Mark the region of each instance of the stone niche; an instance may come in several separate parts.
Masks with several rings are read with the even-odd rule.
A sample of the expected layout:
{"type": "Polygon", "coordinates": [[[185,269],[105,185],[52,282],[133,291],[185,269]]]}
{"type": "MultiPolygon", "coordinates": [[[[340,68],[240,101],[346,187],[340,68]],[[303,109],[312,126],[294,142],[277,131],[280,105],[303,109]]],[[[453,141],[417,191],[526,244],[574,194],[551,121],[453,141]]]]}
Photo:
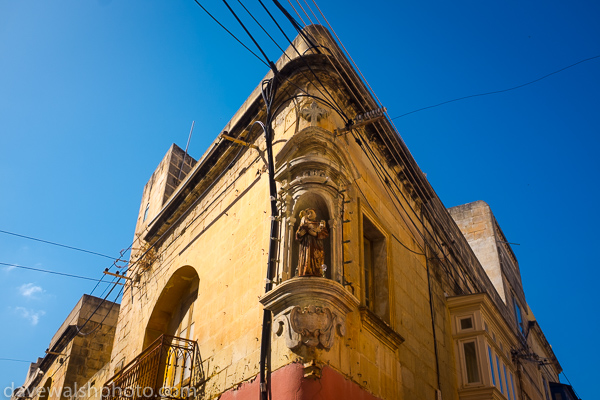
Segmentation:
{"type": "Polygon", "coordinates": [[[295,351],[299,350],[302,346],[327,350],[333,346],[336,336],[345,336],[346,317],[349,312],[357,309],[359,302],[354,296],[344,289],[342,285],[330,279],[317,277],[295,277],[284,282],[263,296],[260,300],[264,307],[273,313],[273,333],[278,337],[283,337],[288,348],[295,351]]]}
{"type": "Polygon", "coordinates": [[[298,244],[294,237],[301,220],[299,212],[309,208],[316,210],[317,220],[325,220],[329,231],[329,237],[323,240],[324,254],[324,264],[328,267],[324,276],[340,283],[344,283],[343,236],[344,205],[352,201],[347,189],[353,180],[359,176],[348,158],[340,140],[336,140],[333,133],[312,125],[295,134],[285,145],[277,155],[275,179],[279,182],[279,191],[282,238],[279,251],[281,261],[276,270],[276,282],[285,281],[297,275],[298,257],[298,244]]]}

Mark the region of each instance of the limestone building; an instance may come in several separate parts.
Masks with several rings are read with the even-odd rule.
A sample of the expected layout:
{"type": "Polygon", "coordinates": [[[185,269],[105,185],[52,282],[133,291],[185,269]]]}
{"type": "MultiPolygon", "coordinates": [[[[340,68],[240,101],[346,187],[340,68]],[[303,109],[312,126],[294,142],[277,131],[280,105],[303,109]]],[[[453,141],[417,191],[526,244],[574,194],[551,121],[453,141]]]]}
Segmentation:
{"type": "Polygon", "coordinates": [[[119,310],[119,304],[88,295],[83,295],[51,340],[44,356],[30,365],[25,382],[11,397],[15,400],[34,399],[38,400],[63,399],[69,399],[75,397],[80,388],[93,382],[97,390],[100,394],[104,380],[96,380],[92,378],[100,371],[105,370],[110,360],[119,310]]]}
{"type": "Polygon", "coordinates": [[[445,399],[550,399],[550,382],[558,382],[560,366],[527,305],[516,260],[488,206],[481,202],[446,210],[389,121],[376,111],[382,111],[326,30],[318,26],[310,26],[277,62],[277,78],[271,71],[225,127],[202,158],[180,167],[185,154],[173,146],[146,186],[135,231],[142,250],[133,256],[129,276],[138,286],[124,296],[111,364],[115,376],[106,387],[132,386],[145,358],[160,360],[155,387],[193,387],[201,398],[250,398],[445,399]],[[268,139],[258,122],[267,120],[273,130],[268,139]],[[272,143],[272,164],[269,158],[268,140],[272,143]]]}
{"type": "Polygon", "coordinates": [[[561,368],[526,302],[517,261],[489,207],[482,201],[446,210],[389,120],[326,29],[309,25],[276,64],[277,75],[270,71],[199,160],[194,160],[176,146],[171,147],[144,189],[135,231],[136,242],[127,273],[127,284],[122,300],[110,363],[103,368],[105,400],[148,397],[214,399],[260,399],[553,400],[561,368]]]}

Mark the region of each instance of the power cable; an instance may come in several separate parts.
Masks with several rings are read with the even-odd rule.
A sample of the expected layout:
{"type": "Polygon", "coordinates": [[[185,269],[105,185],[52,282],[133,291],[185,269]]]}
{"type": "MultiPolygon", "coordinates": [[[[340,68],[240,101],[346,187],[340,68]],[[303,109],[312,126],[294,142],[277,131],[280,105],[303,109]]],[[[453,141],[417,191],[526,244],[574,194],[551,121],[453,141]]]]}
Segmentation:
{"type": "Polygon", "coordinates": [[[296,14],[302,22],[303,25],[306,26],[306,22],[303,20],[301,16],[296,9],[291,1],[292,0],[288,0],[288,2],[296,14]]]}
{"type": "MultiPolygon", "coordinates": [[[[371,155],[365,153],[367,159],[371,162],[378,177],[382,183],[395,208],[405,223],[408,225],[401,211],[397,207],[395,203],[397,202],[407,215],[414,228],[424,241],[425,245],[424,252],[427,247],[432,248],[424,233],[420,231],[420,230],[414,222],[400,200],[394,195],[393,191],[386,182],[386,180],[382,177],[380,172],[373,162],[371,157],[375,158],[379,163],[379,167],[383,169],[383,167],[371,150],[371,155]]],[[[461,286],[454,276],[442,260],[439,260],[442,267],[450,279],[460,288],[461,286]]],[[[365,195],[357,184],[357,187],[366,201],[370,208],[374,211],[374,209],[367,199],[365,195]]],[[[419,253],[415,252],[402,243],[398,238],[394,236],[397,241],[407,249],[416,254],[424,255],[424,253],[419,253]]],[[[460,274],[462,285],[468,288],[468,284],[460,274]]],[[[424,229],[427,230],[424,223],[417,217],[417,218],[422,224],[424,229]]],[[[364,143],[366,143],[366,139],[362,138],[364,143]]],[[[411,211],[416,215],[411,207],[411,211]]],[[[430,236],[433,236],[428,232],[430,236]]]]}
{"type": "Polygon", "coordinates": [[[299,0],[296,0],[296,2],[307,18],[311,25],[314,24],[315,24],[307,13],[302,5],[299,0]]]}
{"type": "MultiPolygon", "coordinates": [[[[348,84],[344,81],[345,84],[348,89],[357,102],[359,106],[365,110],[367,109],[363,106],[362,107],[362,102],[358,98],[354,92],[354,90],[348,86],[348,84]]],[[[330,54],[331,52],[333,56],[345,70],[344,65],[335,54],[335,53],[330,50],[329,49],[330,54]]],[[[453,274],[450,273],[443,262],[442,261],[442,265],[450,277],[451,278],[454,280],[455,280],[453,274]]],[[[443,249],[437,240],[436,241],[434,236],[432,236],[432,237],[436,243],[437,247],[441,249],[444,255],[443,249]]],[[[382,177],[378,172],[378,176],[380,180],[384,183],[384,187],[386,187],[386,180],[382,178],[382,177]]],[[[415,228],[423,238],[426,242],[427,242],[426,238],[423,235],[415,225],[415,228]]],[[[330,62],[339,74],[341,75],[339,71],[331,61],[330,59],[330,62]]],[[[463,283],[467,288],[470,287],[467,282],[463,282],[463,283]]],[[[400,205],[401,205],[403,209],[404,207],[402,204],[402,202],[398,201],[400,205]]],[[[369,158],[371,163],[373,164],[373,163],[372,159],[369,158]]],[[[412,210],[414,214],[416,212],[414,211],[411,206],[411,210],[412,210]]],[[[328,57],[325,53],[325,55],[329,60],[329,55],[328,57]]],[[[419,219],[420,221],[420,219],[417,215],[417,219],[419,219]]],[[[412,221],[412,218],[409,217],[411,221],[412,221]]],[[[377,169],[375,169],[376,171],[377,173],[377,169]]],[[[373,165],[374,167],[376,166],[374,165],[373,165]]],[[[384,170],[385,172],[385,167],[384,170]]],[[[400,190],[401,193],[402,195],[402,193],[400,190]]],[[[408,213],[406,210],[405,211],[408,213]]],[[[356,89],[358,89],[357,87],[356,89]]],[[[399,190],[401,189],[397,189],[399,190]]],[[[311,11],[312,13],[312,10],[311,11]]],[[[307,43],[308,45],[308,42],[307,43]]],[[[376,98],[376,95],[375,96],[376,98]]],[[[364,152],[364,149],[363,150],[364,152]]],[[[387,175],[387,172],[386,173],[387,175]]],[[[416,214],[415,215],[416,217],[416,214]]],[[[414,226],[414,223],[413,224],[414,226]]],[[[464,281],[464,278],[463,279],[464,281]]]]}
{"type": "MultiPolygon", "coordinates": [[[[237,0],[240,4],[246,11],[250,16],[258,25],[273,42],[275,44],[285,57],[287,57],[289,61],[293,61],[287,53],[267,31],[263,26],[254,16],[243,4],[241,0],[237,0]]],[[[287,79],[285,82],[290,84],[306,95],[310,96],[306,91],[290,79],[287,79]]],[[[337,106],[332,105],[329,101],[325,100],[326,99],[316,98],[318,99],[326,104],[337,112],[342,118],[346,118],[338,111],[337,106]]],[[[299,71],[305,79],[316,87],[316,86],[311,80],[305,73],[304,71],[299,71]]],[[[275,20],[275,22],[278,26],[284,35],[289,40],[283,31],[279,26],[275,20]]],[[[270,13],[268,14],[274,19],[270,13]]],[[[322,96],[324,94],[321,92],[322,96]]]]}
{"type": "MultiPolygon", "coordinates": [[[[344,83],[349,91],[350,94],[354,97],[357,102],[357,103],[363,110],[363,111],[367,109],[362,105],[362,103],[352,88],[344,81],[344,83]]],[[[432,233],[428,232],[434,241],[437,247],[441,250],[444,255],[445,258],[446,256],[443,247],[437,240],[435,235],[431,235],[431,234],[432,233]]],[[[375,168],[376,173],[377,173],[379,178],[382,182],[386,188],[386,191],[388,191],[389,182],[388,180],[383,178],[380,173],[377,172],[377,168],[375,168]]],[[[444,262],[440,262],[440,263],[452,280],[456,281],[453,274],[449,271],[444,262]]],[[[347,73],[345,66],[344,68],[344,63],[337,57],[336,53],[329,50],[329,51],[342,67],[345,71],[347,73]]],[[[389,179],[393,181],[396,188],[402,195],[404,198],[404,196],[401,190],[397,186],[395,182],[387,172],[381,165],[380,166],[385,173],[389,178],[389,179]]],[[[421,223],[425,228],[425,225],[423,221],[418,217],[415,211],[405,197],[405,200],[411,209],[411,210],[416,217],[421,223]]],[[[461,277],[463,281],[464,286],[467,288],[471,287],[470,286],[459,273],[459,277],[461,277]]],[[[416,229],[425,241],[427,244],[427,240],[419,230],[413,222],[413,224],[416,229]]],[[[408,212],[399,200],[398,201],[398,202],[408,215],[409,214],[408,212]]],[[[341,75],[339,71],[335,66],[332,62],[332,64],[337,72],[337,73],[341,75]]],[[[374,167],[373,160],[366,154],[369,159],[371,163],[374,167]]],[[[374,155],[372,156],[377,160],[379,164],[381,164],[378,158],[374,155]]],[[[354,84],[356,90],[360,91],[360,89],[354,84]]],[[[373,94],[377,100],[379,100],[376,95],[377,94],[373,94]]],[[[372,93],[372,88],[368,85],[368,81],[366,84],[367,84],[371,90],[372,93]]],[[[412,223],[412,217],[411,219],[409,215],[409,218],[412,223]]],[[[366,82],[366,80],[363,75],[363,78],[366,82]]],[[[324,14],[321,13],[325,19],[324,14]]],[[[365,151],[364,147],[363,149],[363,153],[365,151]]],[[[463,258],[463,263],[464,261],[464,257],[460,257],[463,258]]],[[[390,195],[389,191],[387,195],[390,195]]],[[[369,146],[369,150],[372,151],[370,148],[369,146]]],[[[473,283],[474,286],[478,286],[476,285],[473,283]]],[[[330,58],[327,56],[326,54],[327,58],[330,58]]],[[[375,128],[378,130],[376,126],[375,128]]],[[[350,57],[349,53],[348,56],[350,57]]],[[[330,62],[331,64],[331,59],[330,62]]],[[[364,137],[363,140],[364,142],[364,137]]],[[[411,173],[412,175],[412,170],[411,173]]]]}
{"type": "MultiPolygon", "coordinates": [[[[69,342],[75,338],[87,324],[91,319],[97,312],[104,303],[112,291],[118,284],[114,284],[108,294],[102,300],[86,320],[81,327],[76,326],[77,330],[66,339],[65,347],[69,342]]],[[[106,319],[107,315],[111,312],[112,308],[118,299],[124,288],[121,288],[110,309],[106,314],[103,320],[99,325],[106,319]]],[[[54,372],[50,377],[50,379],[67,363],[63,362],[71,356],[67,355],[61,364],[54,372]]],[[[76,313],[66,326],[70,326],[74,319],[79,317],[76,313]]],[[[96,329],[86,334],[81,335],[84,336],[93,333],[96,329]]],[[[48,356],[58,357],[55,355],[46,354],[46,358],[48,356]]],[[[122,278],[118,278],[119,280],[122,278]]]]}
{"type": "Polygon", "coordinates": [[[235,12],[230,6],[226,0],[222,0],[223,2],[237,21],[258,49],[264,58],[267,62],[270,69],[276,74],[277,70],[274,64],[265,53],[261,47],[255,39],[235,12]]]}
{"type": "Polygon", "coordinates": [[[375,93],[356,63],[338,36],[335,31],[318,5],[315,0],[312,0],[316,7],[319,12],[322,16],[327,25],[348,57],[362,78],[365,83],[366,84],[377,101],[380,107],[382,107],[382,103],[375,93]]]}
{"type": "Polygon", "coordinates": [[[31,363],[31,361],[15,359],[7,358],[0,358],[0,361],[4,361],[19,362],[31,363]]]}
{"type": "MultiPolygon", "coordinates": [[[[298,23],[281,4],[278,0],[272,0],[273,2],[276,6],[286,17],[298,32],[302,35],[303,35],[302,31],[304,30],[302,28],[298,23]]],[[[261,0],[258,1],[262,4],[261,0]]]]}
{"type": "MultiPolygon", "coordinates": [[[[390,182],[391,181],[408,205],[412,213],[421,224],[425,230],[433,240],[437,248],[439,248],[445,256],[442,245],[436,240],[436,236],[429,232],[424,222],[418,217],[416,212],[412,207],[392,177],[387,172],[378,157],[374,154],[373,150],[369,145],[367,140],[361,135],[357,133],[362,140],[357,142],[367,157],[367,158],[372,165],[377,175],[391,199],[396,201],[405,212],[417,232],[422,238],[426,245],[430,246],[425,235],[418,227],[410,216],[410,213],[406,209],[400,200],[393,192],[390,182]],[[387,178],[382,177],[380,173],[385,173],[387,178]],[[377,161],[378,169],[373,160],[377,161]],[[369,155],[364,151],[368,149],[369,155]]],[[[457,284],[455,277],[448,269],[442,261],[440,263],[450,278],[457,284]]],[[[469,288],[468,283],[460,273],[459,277],[466,288],[469,288]]],[[[354,134],[354,129],[352,133],[356,141],[358,139],[354,134]]],[[[396,208],[402,218],[402,213],[396,208]]]]}
{"type": "MultiPolygon", "coordinates": [[[[100,282],[103,280],[88,277],[71,274],[53,271],[23,266],[19,265],[0,262],[0,265],[22,269],[31,270],[39,272],[47,273],[75,278],[93,281],[100,282]]],[[[103,282],[106,283],[110,283],[108,282],[103,282]]]]}
{"type": "MultiPolygon", "coordinates": [[[[109,269],[116,265],[118,261],[126,261],[121,258],[132,247],[133,243],[126,249],[121,251],[119,257],[115,258],[108,255],[84,249],[59,243],[41,239],[12,232],[0,230],[1,233],[48,244],[73,250],[95,255],[113,260],[113,264],[109,268],[109,269]]],[[[4,264],[0,263],[0,264],[18,268],[34,270],[42,272],[52,273],[60,275],[64,275],[64,274],[57,272],[41,270],[34,268],[21,266],[13,264],[4,264]]],[[[97,283],[90,293],[91,296],[101,282],[109,284],[113,282],[105,282],[104,280],[105,274],[99,279],[81,277],[79,278],[97,281],[97,283]]],[[[66,275],[70,277],[70,274],[66,275]]]]}
{"type": "Polygon", "coordinates": [[[44,243],[73,250],[95,255],[113,260],[115,260],[115,257],[79,248],[62,244],[41,239],[24,235],[19,234],[12,232],[1,230],[0,229],[0,233],[2,233],[18,237],[27,239],[44,243]]]}
{"type": "MultiPolygon", "coordinates": [[[[282,53],[283,54],[287,56],[286,52],[285,51],[277,42],[267,31],[263,26],[254,16],[241,1],[242,0],[238,0],[239,3],[250,16],[258,25],[263,31],[271,40],[282,53]]],[[[289,60],[289,55],[288,58],[289,60]]]]}
{"type": "MultiPolygon", "coordinates": [[[[335,99],[335,97],[328,91],[323,83],[301,53],[298,50],[291,39],[287,35],[281,26],[263,2],[262,0],[259,0],[259,2],[284,36],[290,45],[298,55],[299,59],[303,61],[303,62],[327,94],[327,96],[309,79],[309,82],[313,84],[317,90],[323,97],[329,97],[336,106],[336,112],[343,117],[345,123],[348,123],[350,120],[345,114],[335,99]]],[[[274,2],[284,14],[309,46],[309,48],[315,47],[311,40],[307,38],[305,33],[295,20],[277,0],[273,0],[274,2]]]]}
{"type": "Polygon", "coordinates": [[[230,31],[217,19],[201,4],[200,4],[199,0],[194,0],[197,5],[203,10],[222,28],[228,33],[240,44],[247,50],[257,58],[257,59],[268,67],[270,66],[261,58],[249,48],[239,39],[230,31]]]}
{"type": "Polygon", "coordinates": [[[307,0],[303,0],[309,10],[315,19],[317,24],[320,25],[322,25],[321,22],[317,16],[308,3],[307,0]]]}
{"type": "Polygon", "coordinates": [[[579,61],[570,65],[523,84],[515,86],[510,88],[494,91],[470,95],[453,99],[446,101],[433,105],[421,108],[405,113],[395,117],[391,118],[391,120],[397,119],[417,112],[441,106],[450,103],[471,98],[496,94],[502,93],[518,89],[532,84],[540,81],[551,76],[583,63],[589,61],[600,58],[600,55],[596,55],[579,61]]]}
{"type": "Polygon", "coordinates": [[[581,398],[575,390],[574,387],[564,371],[561,371],[561,372],[566,379],[569,384],[573,390],[576,396],[580,399],[581,399],[581,398]]]}

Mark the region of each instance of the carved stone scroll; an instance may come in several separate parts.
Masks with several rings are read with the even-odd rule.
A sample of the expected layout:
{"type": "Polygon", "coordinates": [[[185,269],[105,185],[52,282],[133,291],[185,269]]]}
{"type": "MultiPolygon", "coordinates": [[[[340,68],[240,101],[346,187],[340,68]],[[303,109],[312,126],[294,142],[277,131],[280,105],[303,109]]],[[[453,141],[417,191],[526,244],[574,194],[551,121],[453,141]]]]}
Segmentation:
{"type": "Polygon", "coordinates": [[[261,303],[274,314],[273,334],[284,339],[287,347],[293,350],[299,349],[303,345],[310,348],[318,348],[328,350],[334,345],[336,336],[343,336],[347,333],[345,327],[347,314],[358,307],[358,300],[348,292],[338,283],[328,279],[315,277],[296,277],[283,283],[261,298],[261,303]]]}

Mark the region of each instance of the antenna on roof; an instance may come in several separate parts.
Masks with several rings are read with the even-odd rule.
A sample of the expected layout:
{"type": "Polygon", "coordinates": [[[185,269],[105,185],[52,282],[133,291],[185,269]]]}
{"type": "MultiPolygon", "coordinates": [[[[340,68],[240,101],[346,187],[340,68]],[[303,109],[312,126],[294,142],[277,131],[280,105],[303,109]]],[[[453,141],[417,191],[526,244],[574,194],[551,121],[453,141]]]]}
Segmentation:
{"type": "Polygon", "coordinates": [[[182,161],[179,173],[177,179],[177,184],[179,184],[182,170],[184,166],[187,157],[188,151],[188,150],[194,127],[195,121],[192,121],[192,125],[189,133],[188,140],[186,145],[184,157],[182,161]]]}

